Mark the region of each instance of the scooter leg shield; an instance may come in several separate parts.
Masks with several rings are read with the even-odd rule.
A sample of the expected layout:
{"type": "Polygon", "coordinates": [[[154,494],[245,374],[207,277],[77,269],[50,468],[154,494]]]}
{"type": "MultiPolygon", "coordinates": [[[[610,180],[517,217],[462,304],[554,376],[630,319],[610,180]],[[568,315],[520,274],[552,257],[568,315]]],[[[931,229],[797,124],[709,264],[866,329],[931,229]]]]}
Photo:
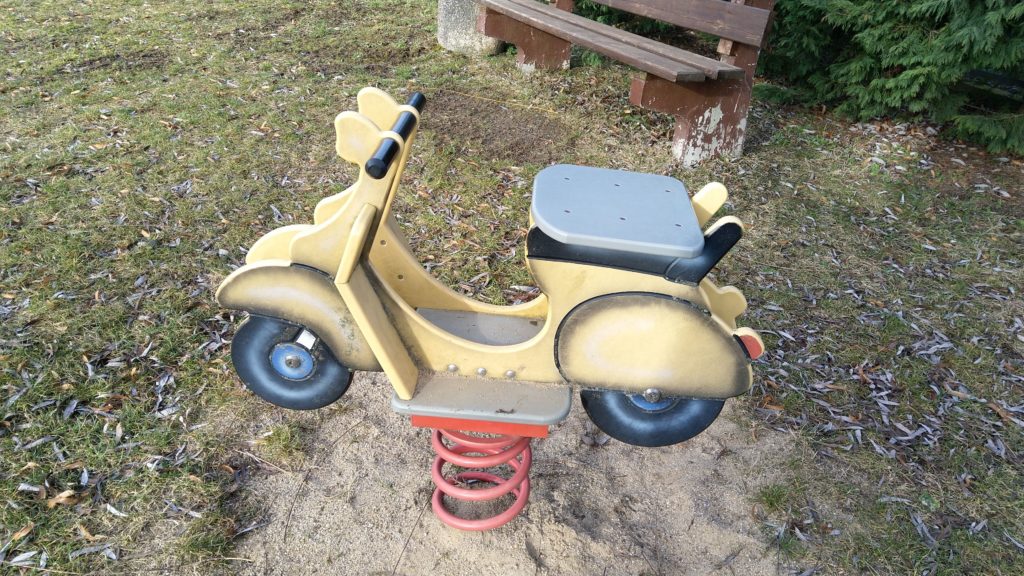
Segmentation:
{"type": "Polygon", "coordinates": [[[338,361],[351,369],[367,371],[380,371],[381,367],[336,289],[330,277],[322,272],[306,267],[294,265],[285,260],[266,260],[244,266],[231,274],[223,281],[216,294],[217,302],[225,308],[247,311],[254,314],[281,319],[306,327],[323,340],[338,361]]]}

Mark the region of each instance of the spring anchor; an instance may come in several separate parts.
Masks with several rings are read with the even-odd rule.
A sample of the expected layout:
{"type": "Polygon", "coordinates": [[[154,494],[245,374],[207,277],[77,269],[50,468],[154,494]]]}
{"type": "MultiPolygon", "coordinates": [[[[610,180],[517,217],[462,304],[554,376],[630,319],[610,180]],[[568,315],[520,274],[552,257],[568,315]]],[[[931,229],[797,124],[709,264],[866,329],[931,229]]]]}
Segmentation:
{"type": "Polygon", "coordinates": [[[529,471],[532,463],[531,438],[507,435],[480,437],[453,430],[433,429],[432,446],[437,455],[432,465],[432,479],[436,486],[432,500],[432,508],[441,521],[454,528],[471,531],[490,530],[506,524],[522,511],[527,502],[530,489],[529,471]],[[469,519],[458,517],[446,508],[442,498],[446,495],[455,500],[474,502],[483,502],[495,500],[510,493],[516,498],[509,508],[502,512],[484,519],[469,519]],[[514,473],[507,479],[481,469],[497,467],[506,463],[514,473]],[[443,469],[445,462],[469,469],[448,476],[444,476],[443,469]],[[492,484],[488,487],[477,489],[466,488],[460,485],[474,481],[492,484]],[[445,439],[452,443],[451,448],[444,443],[445,439]]]}

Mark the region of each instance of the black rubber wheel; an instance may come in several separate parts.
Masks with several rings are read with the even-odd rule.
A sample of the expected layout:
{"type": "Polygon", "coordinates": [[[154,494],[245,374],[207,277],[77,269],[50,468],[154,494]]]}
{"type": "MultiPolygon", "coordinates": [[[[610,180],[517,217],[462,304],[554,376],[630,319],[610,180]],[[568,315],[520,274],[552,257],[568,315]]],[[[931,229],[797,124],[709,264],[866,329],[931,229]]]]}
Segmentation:
{"type": "Polygon", "coordinates": [[[312,350],[307,350],[294,342],[303,327],[277,319],[252,315],[237,329],[232,345],[232,362],[243,383],[256,395],[273,404],[289,409],[308,410],[324,407],[338,400],[348,389],[352,376],[351,370],[338,362],[329,349],[318,339],[312,350]]]}
{"type": "Polygon", "coordinates": [[[711,399],[667,398],[655,403],[646,402],[640,395],[604,390],[582,390],[580,394],[582,403],[591,420],[604,432],[613,438],[628,444],[647,447],[667,446],[685,441],[704,431],[718,416],[724,405],[724,400],[711,399]]]}

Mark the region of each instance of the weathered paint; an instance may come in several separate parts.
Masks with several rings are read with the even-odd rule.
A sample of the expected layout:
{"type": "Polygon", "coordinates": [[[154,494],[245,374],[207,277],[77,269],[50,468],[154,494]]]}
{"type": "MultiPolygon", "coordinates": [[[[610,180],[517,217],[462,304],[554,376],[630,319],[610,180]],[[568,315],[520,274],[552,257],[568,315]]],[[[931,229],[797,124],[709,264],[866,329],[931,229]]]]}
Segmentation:
{"type": "Polygon", "coordinates": [[[730,333],[721,329],[710,315],[688,302],[659,294],[645,293],[623,293],[599,296],[576,307],[560,327],[556,347],[559,368],[566,379],[585,387],[613,389],[628,381],[631,390],[660,389],[665,395],[710,398],[727,398],[747,392],[751,383],[749,363],[730,333]]]}
{"type": "MultiPolygon", "coordinates": [[[[676,121],[671,153],[686,167],[692,167],[715,156],[739,157],[742,153],[753,81],[760,47],[722,38],[718,46],[721,61],[745,70],[742,78],[728,80],[708,78],[701,82],[676,83],[649,75],[634,79],[629,100],[635,105],[675,115],[676,121]]],[[[515,44],[518,50],[517,60],[522,71],[529,73],[537,68],[562,69],[569,67],[570,43],[490,9],[483,9],[477,27],[483,34],[515,44]]],[[[776,0],[731,0],[736,3],[771,11],[776,0]]],[[[572,11],[572,0],[555,0],[558,8],[572,11]]]]}
{"type": "Polygon", "coordinates": [[[481,33],[514,44],[517,48],[517,62],[520,69],[528,73],[538,68],[557,70],[558,69],[568,69],[570,64],[571,44],[567,41],[537,29],[490,9],[484,8],[478,21],[478,29],[481,33]]]}
{"type": "Polygon", "coordinates": [[[673,156],[681,160],[684,167],[692,167],[713,156],[720,146],[720,138],[719,134],[721,122],[724,117],[720,102],[707,110],[691,122],[689,139],[679,138],[673,144],[673,156]]]}
{"type": "MultiPolygon", "coordinates": [[[[638,292],[692,304],[708,313],[665,323],[660,310],[650,315],[650,302],[624,307],[618,320],[575,329],[582,334],[603,332],[607,338],[616,338],[615,329],[668,335],[667,341],[682,345],[677,354],[650,352],[644,368],[642,352],[616,345],[606,349],[593,363],[606,369],[619,363],[651,378],[597,379],[581,372],[573,383],[640,393],[655,380],[666,394],[712,397],[742,393],[750,383],[749,365],[736,337],[757,337],[750,329],[737,329],[736,318],[747,307],[744,298],[734,287],[719,288],[706,279],[697,286],[673,282],[659,276],[569,262],[535,260],[527,262],[543,296],[520,306],[494,306],[471,300],[442,285],[419,265],[393,219],[387,213],[415,132],[405,142],[398,134],[380,129],[370,117],[384,123],[402,107],[385,95],[367,92],[359,103],[369,113],[343,112],[336,121],[338,155],[360,166],[360,176],[350,189],[320,202],[312,225],[299,225],[273,232],[257,243],[258,254],[224,281],[217,295],[222,305],[305,324],[322,337],[344,364],[363,369],[385,369],[399,398],[410,399],[423,372],[445,372],[453,364],[492,381],[511,371],[518,381],[561,382],[562,376],[555,362],[555,335],[565,319],[583,302],[608,294],[638,292]],[[539,332],[528,340],[508,345],[490,345],[462,338],[431,323],[416,310],[421,307],[533,318],[544,323],[539,332]],[[362,166],[382,139],[393,138],[401,148],[401,158],[381,180],[368,178],[362,166]],[[717,382],[709,370],[732,366],[732,374],[717,382]],[[736,366],[746,366],[746,378],[737,377],[736,366]],[[297,262],[324,272],[296,266],[297,262]],[[694,364],[705,357],[707,366],[694,364]],[[691,372],[701,378],[686,379],[691,372]]],[[[721,185],[710,185],[694,201],[704,223],[728,196],[721,185]]],[[[639,343],[647,337],[627,339],[639,343]]]]}
{"type": "Polygon", "coordinates": [[[217,303],[226,308],[245,310],[255,314],[286,320],[306,327],[324,341],[338,360],[349,368],[368,371],[379,371],[381,367],[364,336],[357,326],[351,314],[328,276],[305,267],[292,266],[288,260],[262,260],[237,269],[222,282],[216,294],[217,303]]]}

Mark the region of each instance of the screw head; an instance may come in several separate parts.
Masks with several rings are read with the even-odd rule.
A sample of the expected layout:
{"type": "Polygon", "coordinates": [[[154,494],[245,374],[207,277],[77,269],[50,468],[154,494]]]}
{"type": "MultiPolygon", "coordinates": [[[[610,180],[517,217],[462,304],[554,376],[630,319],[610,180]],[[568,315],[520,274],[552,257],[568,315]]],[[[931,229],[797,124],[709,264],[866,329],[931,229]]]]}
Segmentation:
{"type": "Polygon", "coordinates": [[[287,355],[284,360],[285,365],[290,368],[294,369],[300,367],[302,364],[302,360],[299,356],[295,355],[287,355]]]}
{"type": "Polygon", "coordinates": [[[454,372],[453,373],[458,371],[458,369],[457,365],[453,364],[449,364],[446,369],[450,372],[454,372]]]}
{"type": "Polygon", "coordinates": [[[504,375],[507,379],[511,379],[515,378],[516,374],[516,372],[512,370],[507,370],[504,375]]]}
{"type": "Polygon", "coordinates": [[[649,388],[644,391],[642,395],[644,399],[648,402],[652,403],[656,403],[660,401],[662,397],[662,394],[660,390],[656,388],[649,388]]]}
{"type": "Polygon", "coordinates": [[[476,370],[476,373],[480,376],[484,376],[487,374],[487,370],[485,368],[481,367],[476,370]]]}

